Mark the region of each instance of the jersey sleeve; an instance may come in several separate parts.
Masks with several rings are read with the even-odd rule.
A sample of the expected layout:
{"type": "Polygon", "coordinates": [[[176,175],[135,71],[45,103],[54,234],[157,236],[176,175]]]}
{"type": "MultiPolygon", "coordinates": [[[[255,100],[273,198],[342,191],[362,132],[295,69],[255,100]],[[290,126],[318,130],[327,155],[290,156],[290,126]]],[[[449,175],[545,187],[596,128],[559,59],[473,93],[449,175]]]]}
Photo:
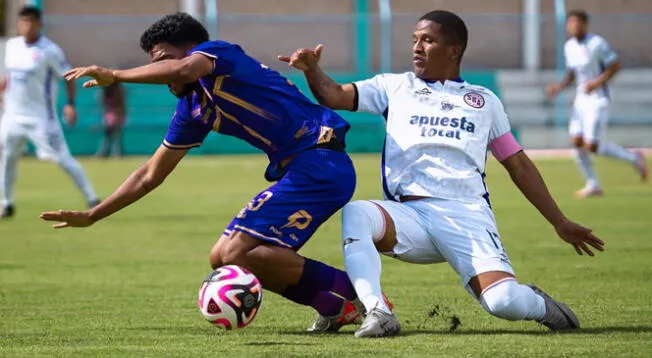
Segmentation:
{"type": "Polygon", "coordinates": [[[235,67],[235,62],[229,59],[229,50],[222,50],[222,48],[208,42],[197,46],[190,51],[189,55],[199,54],[205,56],[213,61],[213,70],[212,75],[216,76],[227,75],[234,71],[235,67]]]}
{"type": "Polygon", "coordinates": [[[490,149],[495,158],[500,161],[504,160],[522,150],[522,147],[515,138],[512,133],[510,124],[502,102],[496,97],[495,98],[491,107],[492,126],[491,127],[488,140],[490,149]]]}
{"type": "Polygon", "coordinates": [[[598,51],[598,55],[601,63],[606,66],[610,66],[616,62],[619,58],[618,54],[614,51],[605,39],[602,38],[601,37],[597,47],[598,51]]]}
{"type": "Polygon", "coordinates": [[[212,128],[210,124],[204,122],[200,119],[192,117],[188,107],[187,99],[180,99],[175,112],[173,116],[163,142],[164,146],[170,149],[177,149],[184,150],[199,147],[212,128]]]}
{"type": "Polygon", "coordinates": [[[67,60],[63,51],[57,44],[53,44],[47,52],[48,60],[48,64],[51,69],[56,72],[59,76],[63,76],[64,73],[71,69],[71,67],[67,60]]]}
{"type": "Polygon", "coordinates": [[[381,115],[388,109],[388,97],[386,83],[387,79],[387,75],[380,74],[366,80],[358,81],[353,83],[356,93],[354,107],[354,111],[366,112],[381,115]]]}

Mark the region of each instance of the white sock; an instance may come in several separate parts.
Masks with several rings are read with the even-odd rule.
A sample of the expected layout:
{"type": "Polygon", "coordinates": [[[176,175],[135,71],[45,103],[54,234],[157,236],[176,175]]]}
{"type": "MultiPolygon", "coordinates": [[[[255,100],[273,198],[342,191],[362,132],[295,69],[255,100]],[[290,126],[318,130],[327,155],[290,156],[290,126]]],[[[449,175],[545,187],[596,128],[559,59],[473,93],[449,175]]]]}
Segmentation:
{"type": "Polygon", "coordinates": [[[58,164],[66,171],[73,180],[78,188],[81,190],[85,197],[88,202],[94,201],[98,199],[97,195],[92,186],[79,162],[70,155],[66,155],[58,160],[58,164]]]}
{"type": "Polygon", "coordinates": [[[590,154],[586,149],[581,147],[579,148],[575,148],[576,163],[580,169],[584,176],[586,180],[586,187],[599,188],[600,185],[594,170],[591,159],[590,154]]]}
{"type": "Polygon", "coordinates": [[[13,186],[17,176],[17,167],[18,161],[22,153],[19,151],[13,151],[9,154],[9,148],[4,148],[0,162],[0,188],[2,191],[2,208],[13,204],[13,186]]]}
{"type": "Polygon", "coordinates": [[[598,154],[629,162],[633,164],[636,163],[637,159],[636,153],[628,150],[612,142],[598,143],[598,154]]]}
{"type": "Polygon", "coordinates": [[[480,302],[484,309],[491,314],[497,317],[511,321],[520,320],[538,320],[542,319],[546,312],[545,302],[543,298],[535,293],[530,287],[518,284],[515,279],[510,278],[499,281],[490,286],[483,291],[481,295],[480,302]]]}
{"type": "Polygon", "coordinates": [[[380,283],[381,269],[380,257],[374,245],[374,240],[382,238],[384,227],[384,218],[379,208],[373,203],[366,201],[356,201],[346,204],[342,210],[342,232],[344,261],[348,275],[360,300],[368,312],[375,308],[391,314],[391,311],[384,300],[380,283]]]}

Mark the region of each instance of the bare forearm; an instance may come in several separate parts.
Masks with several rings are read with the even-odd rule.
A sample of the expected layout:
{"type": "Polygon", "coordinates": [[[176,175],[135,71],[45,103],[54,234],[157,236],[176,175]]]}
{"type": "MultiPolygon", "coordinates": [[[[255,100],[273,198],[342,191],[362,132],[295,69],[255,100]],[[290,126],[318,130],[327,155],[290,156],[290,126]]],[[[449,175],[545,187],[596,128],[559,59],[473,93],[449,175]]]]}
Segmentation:
{"type": "Polygon", "coordinates": [[[567,70],[564,75],[564,76],[560,82],[561,83],[559,83],[562,88],[566,88],[570,86],[574,83],[575,79],[575,74],[573,70],[567,70]]]}
{"type": "Polygon", "coordinates": [[[161,184],[163,180],[153,180],[147,179],[147,165],[144,165],[134,172],[107,198],[97,206],[90,210],[90,218],[94,221],[98,221],[111,215],[137,201],[161,184]]]}
{"type": "Polygon", "coordinates": [[[565,220],[565,217],[552,197],[540,173],[534,164],[524,154],[520,154],[525,157],[521,162],[519,166],[509,171],[512,180],[523,194],[552,225],[556,225],[565,220]]]}
{"type": "Polygon", "coordinates": [[[600,85],[603,85],[607,83],[620,69],[620,65],[621,64],[617,63],[608,68],[599,76],[597,80],[600,85]]]}
{"type": "Polygon", "coordinates": [[[76,81],[72,80],[70,81],[66,81],[67,103],[68,104],[74,105],[76,97],[76,81]]]}
{"type": "Polygon", "coordinates": [[[339,102],[342,95],[343,90],[341,85],[336,82],[325,73],[323,71],[319,66],[315,68],[307,71],[303,71],[310,89],[316,100],[321,104],[327,107],[335,109],[347,109],[345,108],[338,108],[342,106],[339,102]]]}
{"type": "Polygon", "coordinates": [[[142,66],[125,70],[114,70],[113,74],[117,82],[137,83],[158,84],[187,83],[197,79],[184,72],[183,64],[177,60],[165,60],[142,66]]]}

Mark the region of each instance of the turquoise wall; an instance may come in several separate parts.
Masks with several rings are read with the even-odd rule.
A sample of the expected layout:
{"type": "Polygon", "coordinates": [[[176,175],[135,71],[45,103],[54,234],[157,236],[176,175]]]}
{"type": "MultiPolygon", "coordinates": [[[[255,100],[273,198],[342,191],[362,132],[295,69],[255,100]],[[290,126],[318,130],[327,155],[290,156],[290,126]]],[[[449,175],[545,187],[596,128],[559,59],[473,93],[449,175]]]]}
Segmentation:
{"type": "MultiPolygon", "coordinates": [[[[125,151],[127,155],[150,155],[160,144],[165,133],[176,103],[176,98],[169,93],[166,86],[127,84],[128,122],[125,132],[125,151]]],[[[78,91],[77,108],[79,117],[78,124],[73,128],[63,127],[71,150],[75,155],[91,155],[96,152],[101,138],[101,107],[99,103],[99,89],[84,89],[80,87],[78,91]]],[[[378,116],[360,113],[343,112],[339,113],[353,125],[347,137],[347,147],[349,152],[376,152],[381,150],[384,138],[384,120],[378,116]]],[[[212,132],[201,147],[191,150],[192,154],[249,153],[257,152],[254,148],[239,140],[212,132]]],[[[463,75],[468,82],[485,86],[499,94],[494,72],[470,72],[463,75]]],[[[305,93],[312,97],[301,74],[295,72],[287,74],[305,93]]],[[[337,75],[333,78],[341,83],[367,78],[374,74],[366,75],[337,75]]],[[[65,102],[65,89],[61,86],[59,102],[62,106],[65,102]]]]}

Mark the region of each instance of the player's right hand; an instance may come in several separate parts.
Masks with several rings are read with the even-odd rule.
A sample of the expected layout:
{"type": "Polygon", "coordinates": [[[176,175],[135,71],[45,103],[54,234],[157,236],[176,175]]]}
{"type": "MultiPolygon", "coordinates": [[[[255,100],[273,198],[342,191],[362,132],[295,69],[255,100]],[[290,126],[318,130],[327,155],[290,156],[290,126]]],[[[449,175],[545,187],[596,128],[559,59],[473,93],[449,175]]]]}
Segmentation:
{"type": "Polygon", "coordinates": [[[547,86],[545,89],[546,94],[550,97],[553,98],[559,94],[563,89],[563,88],[560,84],[556,83],[555,83],[547,86]]]}
{"type": "Polygon", "coordinates": [[[85,211],[83,212],[77,211],[57,210],[59,211],[45,212],[41,213],[40,218],[46,221],[54,221],[59,223],[53,224],[53,228],[78,227],[87,227],[92,225],[94,221],[90,216],[89,212],[85,211]]]}
{"type": "Polygon", "coordinates": [[[293,67],[299,70],[304,71],[314,69],[317,65],[320,59],[323,48],[323,44],[319,44],[315,49],[302,48],[297,50],[290,56],[278,56],[278,60],[288,63],[290,67],[293,67]]]}
{"type": "Polygon", "coordinates": [[[80,67],[72,69],[64,74],[65,81],[69,81],[76,80],[83,77],[92,77],[93,80],[86,81],[83,85],[84,88],[94,87],[99,86],[103,87],[108,86],[116,82],[115,77],[112,70],[96,65],[85,67],[80,67]]]}
{"type": "Polygon", "coordinates": [[[590,256],[595,256],[591,248],[591,247],[599,251],[604,251],[604,243],[602,240],[592,233],[592,230],[569,220],[563,220],[560,224],[555,225],[555,229],[560,238],[574,247],[578,255],[588,254],[590,256]]]}

